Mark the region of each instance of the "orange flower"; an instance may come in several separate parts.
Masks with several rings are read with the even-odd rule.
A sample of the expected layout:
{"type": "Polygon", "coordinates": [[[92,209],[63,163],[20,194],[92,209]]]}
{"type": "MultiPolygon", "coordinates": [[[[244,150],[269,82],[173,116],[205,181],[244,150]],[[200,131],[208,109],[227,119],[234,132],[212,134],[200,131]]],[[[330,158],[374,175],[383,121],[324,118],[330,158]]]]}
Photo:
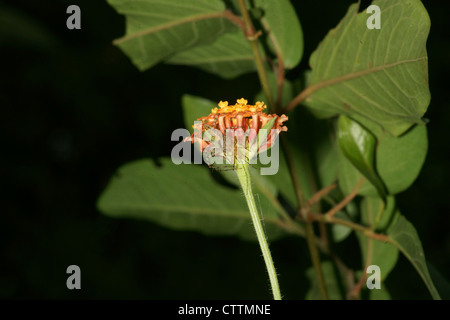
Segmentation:
{"type": "MultiPolygon", "coordinates": [[[[255,105],[247,105],[248,101],[243,98],[237,100],[236,105],[228,105],[228,101],[220,101],[218,104],[219,108],[213,108],[208,116],[198,118],[197,121],[202,121],[192,127],[196,130],[192,136],[186,138],[184,141],[199,142],[201,151],[208,147],[212,143],[210,139],[205,139],[204,133],[212,129],[219,130],[222,135],[226,135],[230,132],[237,137],[247,137],[245,144],[246,147],[255,142],[261,128],[265,126],[272,119],[276,118],[271,128],[266,128],[268,131],[264,144],[259,143],[256,154],[272,146],[276,137],[282,131],[287,131],[287,127],[282,124],[289,119],[286,115],[277,116],[276,114],[267,114],[262,111],[267,108],[264,102],[256,102],[255,105]]],[[[225,146],[225,137],[221,141],[221,146],[225,146]]]]}

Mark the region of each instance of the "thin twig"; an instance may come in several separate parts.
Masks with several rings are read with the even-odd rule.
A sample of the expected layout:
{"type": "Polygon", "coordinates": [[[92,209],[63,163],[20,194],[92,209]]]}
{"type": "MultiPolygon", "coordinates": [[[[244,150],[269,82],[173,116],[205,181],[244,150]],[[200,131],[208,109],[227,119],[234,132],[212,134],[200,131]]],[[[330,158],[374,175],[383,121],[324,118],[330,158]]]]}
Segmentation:
{"type": "Polygon", "coordinates": [[[353,300],[360,299],[360,293],[363,286],[366,281],[367,277],[366,271],[365,273],[364,270],[367,270],[368,266],[371,265],[372,257],[373,243],[373,239],[367,239],[367,253],[365,265],[362,275],[360,279],[353,289],[352,291],[348,292],[348,298],[353,300]]]}
{"type": "Polygon", "coordinates": [[[223,13],[223,17],[229,20],[239,27],[241,29],[244,31],[245,31],[245,24],[243,20],[238,16],[232,13],[231,11],[227,9],[223,13]]]}
{"type": "Polygon", "coordinates": [[[332,217],[338,212],[342,210],[345,206],[355,198],[360,188],[366,179],[363,176],[354,188],[344,199],[331,209],[327,212],[326,211],[325,215],[332,217]]]}
{"type": "Polygon", "coordinates": [[[387,235],[376,233],[369,227],[364,226],[350,221],[337,218],[333,216],[329,216],[324,214],[319,214],[309,213],[309,219],[315,221],[321,221],[326,223],[335,224],[339,224],[350,228],[356,231],[362,232],[365,236],[379,241],[386,242],[390,242],[390,239],[387,235]]]}
{"type": "Polygon", "coordinates": [[[322,189],[317,192],[308,200],[308,204],[311,206],[320,201],[322,197],[323,197],[329,193],[329,192],[337,187],[337,185],[338,184],[334,183],[322,189]]]}

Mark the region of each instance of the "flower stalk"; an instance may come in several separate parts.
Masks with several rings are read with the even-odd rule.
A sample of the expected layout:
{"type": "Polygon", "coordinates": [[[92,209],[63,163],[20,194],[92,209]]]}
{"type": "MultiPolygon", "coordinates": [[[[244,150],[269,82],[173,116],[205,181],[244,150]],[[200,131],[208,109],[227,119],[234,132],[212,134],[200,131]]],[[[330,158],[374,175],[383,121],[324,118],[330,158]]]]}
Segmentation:
{"type": "Polygon", "coordinates": [[[281,300],[281,295],[276,272],[271,254],[266,237],[257,208],[252,191],[251,184],[251,179],[248,164],[238,164],[236,168],[236,172],[243,192],[247,202],[257,237],[264,259],[267,271],[268,272],[274,300],[281,300]]]}

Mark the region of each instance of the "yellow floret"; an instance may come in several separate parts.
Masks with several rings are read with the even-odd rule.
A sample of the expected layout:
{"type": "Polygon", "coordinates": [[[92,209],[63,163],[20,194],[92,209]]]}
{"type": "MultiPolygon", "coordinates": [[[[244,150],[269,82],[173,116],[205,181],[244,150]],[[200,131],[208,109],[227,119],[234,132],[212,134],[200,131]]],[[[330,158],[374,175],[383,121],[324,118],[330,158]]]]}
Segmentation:
{"type": "Polygon", "coordinates": [[[237,100],[237,104],[242,105],[247,105],[248,101],[246,99],[242,98],[237,100]]]}
{"type": "Polygon", "coordinates": [[[222,108],[227,107],[228,105],[228,101],[220,101],[218,104],[219,107],[222,108]]]}
{"type": "Polygon", "coordinates": [[[266,107],[264,103],[265,102],[257,101],[255,104],[256,107],[258,108],[265,109],[266,107]]]}

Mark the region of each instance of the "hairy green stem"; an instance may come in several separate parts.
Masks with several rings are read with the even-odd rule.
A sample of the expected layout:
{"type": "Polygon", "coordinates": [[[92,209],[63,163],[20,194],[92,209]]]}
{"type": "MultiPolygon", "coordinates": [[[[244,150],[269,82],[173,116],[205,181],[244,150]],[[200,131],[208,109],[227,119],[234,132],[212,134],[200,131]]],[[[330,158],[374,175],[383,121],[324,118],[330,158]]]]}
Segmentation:
{"type": "Polygon", "coordinates": [[[251,179],[248,164],[238,164],[236,167],[236,172],[239,180],[247,202],[257,237],[264,259],[269,276],[271,286],[274,299],[277,300],[281,300],[281,295],[278,282],[276,271],[273,262],[269,247],[267,241],[254,198],[252,191],[251,184],[251,179]]]}

